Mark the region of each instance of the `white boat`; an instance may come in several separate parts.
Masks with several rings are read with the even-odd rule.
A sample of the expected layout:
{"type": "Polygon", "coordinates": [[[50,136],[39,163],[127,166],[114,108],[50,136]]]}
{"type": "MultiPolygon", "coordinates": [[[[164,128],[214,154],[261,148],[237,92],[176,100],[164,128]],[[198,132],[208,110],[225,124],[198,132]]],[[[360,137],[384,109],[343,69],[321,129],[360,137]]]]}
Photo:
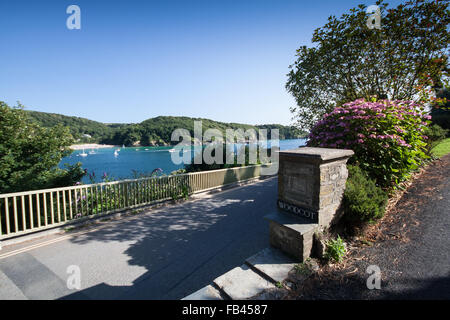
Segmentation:
{"type": "Polygon", "coordinates": [[[95,154],[97,153],[93,150],[95,149],[90,149],[92,150],[88,153],[91,154],[95,154]]]}
{"type": "Polygon", "coordinates": [[[85,153],[84,149],[83,148],[83,152],[79,154],[80,156],[85,157],[89,154],[85,153]]]}
{"type": "Polygon", "coordinates": [[[114,152],[114,156],[117,157],[119,154],[120,149],[116,149],[114,152]]]}

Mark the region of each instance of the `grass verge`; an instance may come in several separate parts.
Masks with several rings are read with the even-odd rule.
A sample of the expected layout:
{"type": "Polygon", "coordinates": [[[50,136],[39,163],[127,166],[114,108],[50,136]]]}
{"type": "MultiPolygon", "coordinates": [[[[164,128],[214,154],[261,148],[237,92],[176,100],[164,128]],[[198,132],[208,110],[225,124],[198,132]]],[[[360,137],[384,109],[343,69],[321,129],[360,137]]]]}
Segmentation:
{"type": "Polygon", "coordinates": [[[450,153],[450,138],[446,138],[438,143],[436,146],[434,146],[432,150],[431,149],[432,154],[439,158],[445,155],[450,153]]]}

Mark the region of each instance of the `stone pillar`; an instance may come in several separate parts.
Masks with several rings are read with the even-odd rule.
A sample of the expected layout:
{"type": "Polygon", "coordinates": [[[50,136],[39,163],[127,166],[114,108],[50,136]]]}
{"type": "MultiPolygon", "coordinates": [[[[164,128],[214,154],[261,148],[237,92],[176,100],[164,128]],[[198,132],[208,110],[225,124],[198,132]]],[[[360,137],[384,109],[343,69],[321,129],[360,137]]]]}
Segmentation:
{"type": "Polygon", "coordinates": [[[348,175],[346,164],[348,158],[354,154],[352,150],[320,148],[303,147],[298,149],[283,151],[279,152],[278,191],[278,211],[266,216],[270,223],[270,241],[271,245],[302,261],[311,254],[313,234],[316,230],[326,228],[337,221],[340,217],[338,212],[348,175]]]}
{"type": "Polygon", "coordinates": [[[280,165],[278,175],[278,207],[283,210],[306,218],[316,223],[321,227],[327,227],[340,217],[335,216],[341,201],[348,175],[346,164],[348,158],[354,154],[352,150],[320,148],[303,147],[298,149],[279,152],[279,161],[280,165]]]}

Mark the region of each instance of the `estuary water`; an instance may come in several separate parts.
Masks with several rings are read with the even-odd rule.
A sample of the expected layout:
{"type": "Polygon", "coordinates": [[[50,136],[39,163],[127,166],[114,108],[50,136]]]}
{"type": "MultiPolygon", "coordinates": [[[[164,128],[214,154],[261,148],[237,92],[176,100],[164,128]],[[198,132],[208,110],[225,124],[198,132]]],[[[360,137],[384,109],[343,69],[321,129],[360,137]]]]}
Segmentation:
{"type": "MultiPolygon", "coordinates": [[[[138,173],[150,174],[154,169],[161,168],[163,173],[168,174],[173,171],[184,167],[183,163],[178,165],[172,162],[171,155],[174,147],[117,147],[113,148],[85,149],[86,156],[82,156],[83,150],[76,150],[69,156],[62,159],[59,165],[62,169],[65,163],[69,164],[82,163],[82,168],[87,170],[90,174],[94,173],[96,182],[102,181],[102,177],[105,173],[110,177],[116,180],[121,179],[134,178],[133,170],[138,173]]],[[[289,139],[279,141],[280,150],[285,150],[294,149],[305,145],[306,139],[289,139]]],[[[83,183],[90,183],[90,178],[86,175],[83,179],[83,183]]]]}

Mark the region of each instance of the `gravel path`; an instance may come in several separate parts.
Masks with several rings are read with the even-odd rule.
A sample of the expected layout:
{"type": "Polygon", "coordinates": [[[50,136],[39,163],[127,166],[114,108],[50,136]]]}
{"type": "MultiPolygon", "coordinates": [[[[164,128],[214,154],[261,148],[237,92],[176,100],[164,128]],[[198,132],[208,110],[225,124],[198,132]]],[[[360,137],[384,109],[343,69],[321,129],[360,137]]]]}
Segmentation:
{"type": "Polygon", "coordinates": [[[304,283],[291,298],[298,299],[450,299],[450,154],[428,166],[415,180],[395,206],[376,226],[371,228],[372,232],[364,240],[356,240],[349,244],[349,254],[344,264],[337,266],[325,266],[315,275],[304,283]],[[365,269],[370,265],[377,265],[381,271],[381,289],[368,290],[366,283],[369,276],[365,269]]]}

